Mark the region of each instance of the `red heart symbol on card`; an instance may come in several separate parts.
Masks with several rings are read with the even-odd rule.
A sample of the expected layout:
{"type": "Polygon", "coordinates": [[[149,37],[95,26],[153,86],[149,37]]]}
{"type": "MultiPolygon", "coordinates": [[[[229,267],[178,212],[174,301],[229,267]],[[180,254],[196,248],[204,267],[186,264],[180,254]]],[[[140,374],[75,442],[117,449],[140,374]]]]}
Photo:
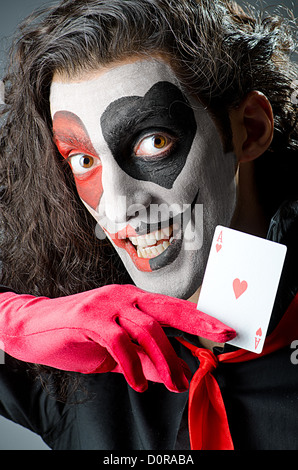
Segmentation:
{"type": "Polygon", "coordinates": [[[222,245],[218,244],[216,244],[216,251],[219,252],[222,247],[222,245]]]}
{"type": "Polygon", "coordinates": [[[262,335],[262,331],[260,327],[256,332],[256,335],[261,337],[262,335]]]}
{"type": "Polygon", "coordinates": [[[236,299],[238,299],[247,289],[248,285],[246,281],[240,281],[237,277],[233,282],[233,288],[235,295],[236,299]]]}

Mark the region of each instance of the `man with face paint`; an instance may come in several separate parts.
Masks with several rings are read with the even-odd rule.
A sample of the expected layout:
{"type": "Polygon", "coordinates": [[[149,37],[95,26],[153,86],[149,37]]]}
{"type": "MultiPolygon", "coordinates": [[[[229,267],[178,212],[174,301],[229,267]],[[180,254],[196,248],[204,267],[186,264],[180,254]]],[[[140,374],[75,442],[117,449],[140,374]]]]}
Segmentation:
{"type": "Polygon", "coordinates": [[[219,133],[208,113],[197,99],[185,95],[169,65],[162,59],[143,60],[136,58],[127,64],[111,65],[105,70],[83,75],[83,79],[71,80],[62,75],[54,77],[51,89],[50,101],[55,141],[61,154],[69,163],[72,169],[79,195],[87,208],[107,234],[116,248],[135,284],[142,289],[186,299],[190,298],[200,286],[214,228],[219,222],[229,226],[235,208],[236,196],[235,174],[236,170],[236,159],[233,153],[225,154],[219,133]],[[81,139],[89,144],[87,150],[82,149],[80,142],[74,145],[74,140],[78,138],[78,132],[81,139]],[[206,206],[203,222],[198,210],[198,205],[206,206]]]}
{"type": "MultiPolygon", "coordinates": [[[[297,143],[297,125],[289,98],[292,69],[282,39],[283,24],[267,18],[277,34],[230,2],[178,1],[176,6],[166,0],[145,1],[65,0],[22,33],[19,52],[20,67],[10,79],[24,91],[17,99],[13,89],[10,96],[10,113],[3,134],[3,162],[10,179],[3,179],[3,264],[0,329],[5,351],[9,354],[0,383],[1,414],[25,424],[8,410],[7,399],[26,416],[30,414],[29,426],[54,449],[170,449],[295,448],[291,392],[296,387],[292,366],[288,361],[287,348],[296,334],[291,322],[297,311],[297,278],[294,262],[297,257],[292,241],[296,231],[297,194],[290,170],[297,143]],[[236,332],[195,308],[214,230],[220,224],[286,243],[290,254],[269,329],[270,334],[261,359],[257,360],[225,344],[236,332]],[[23,374],[24,365],[13,369],[14,358],[35,364],[43,377],[63,378],[63,384],[69,387],[64,371],[80,372],[84,388],[96,398],[83,404],[60,406],[23,374]],[[119,272],[110,265],[111,254],[102,234],[111,241],[134,285],[121,285],[119,272]],[[27,100],[31,104],[22,120],[23,136],[18,151],[13,154],[13,138],[17,135],[16,116],[27,100]],[[277,425],[268,437],[272,414],[265,392],[271,387],[274,407],[284,411],[276,414],[277,425]],[[22,405],[19,395],[37,397],[32,410],[22,405]],[[277,367],[283,367],[284,377],[281,387],[275,380],[277,367]],[[28,255],[15,242],[21,224],[23,245],[28,255]],[[259,370],[257,390],[261,400],[255,400],[255,373],[259,370]],[[89,240],[91,226],[100,239],[89,240]],[[277,153],[285,152],[282,165],[277,153]],[[10,383],[20,383],[19,393],[10,383]],[[248,63],[252,74],[244,75],[248,63]],[[273,64],[279,56],[280,67],[273,64]]],[[[81,401],[81,391],[75,388],[75,401],[81,401]]]]}

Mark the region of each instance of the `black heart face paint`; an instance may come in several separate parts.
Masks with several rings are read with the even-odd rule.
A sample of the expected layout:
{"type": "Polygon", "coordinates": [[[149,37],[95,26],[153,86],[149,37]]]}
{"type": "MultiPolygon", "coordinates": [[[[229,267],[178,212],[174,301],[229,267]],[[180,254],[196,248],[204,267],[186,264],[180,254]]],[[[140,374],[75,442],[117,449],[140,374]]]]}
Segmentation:
{"type": "Polygon", "coordinates": [[[235,180],[235,155],[224,154],[221,140],[216,127],[209,115],[197,100],[185,94],[170,66],[161,59],[137,60],[86,74],[80,82],[56,75],[52,83],[50,99],[55,141],[63,157],[67,159],[72,168],[79,195],[85,205],[110,239],[136,285],[151,292],[157,292],[188,299],[201,284],[215,225],[229,225],[235,207],[236,197],[235,180]]]}
{"type": "MultiPolygon", "coordinates": [[[[193,111],[185,97],[176,85],[168,82],[157,82],[144,97],[124,97],[110,104],[101,117],[101,125],[104,138],[108,144],[113,156],[121,169],[135,179],[153,182],[168,189],[172,188],[177,177],[183,169],[197,129],[193,111]],[[165,144],[163,140],[168,134],[172,135],[165,139],[171,143],[161,157],[161,152],[151,155],[136,156],[132,154],[134,143],[146,138],[148,139],[152,136],[158,136],[159,140],[155,140],[155,147],[162,149],[165,144]]],[[[147,153],[150,153],[150,146],[148,142],[147,153]]]]}

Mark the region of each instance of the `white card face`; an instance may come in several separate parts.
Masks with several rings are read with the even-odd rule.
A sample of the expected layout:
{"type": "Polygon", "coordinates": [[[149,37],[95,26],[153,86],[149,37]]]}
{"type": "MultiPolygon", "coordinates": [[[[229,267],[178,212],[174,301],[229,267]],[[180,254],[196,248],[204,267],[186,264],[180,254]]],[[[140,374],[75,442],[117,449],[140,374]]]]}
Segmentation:
{"type": "Polygon", "coordinates": [[[286,246],[264,239],[218,225],[215,231],[198,303],[197,309],[218,319],[236,331],[237,335],[229,344],[251,351],[258,354],[262,351],[278,287],[286,253],[286,246]]]}

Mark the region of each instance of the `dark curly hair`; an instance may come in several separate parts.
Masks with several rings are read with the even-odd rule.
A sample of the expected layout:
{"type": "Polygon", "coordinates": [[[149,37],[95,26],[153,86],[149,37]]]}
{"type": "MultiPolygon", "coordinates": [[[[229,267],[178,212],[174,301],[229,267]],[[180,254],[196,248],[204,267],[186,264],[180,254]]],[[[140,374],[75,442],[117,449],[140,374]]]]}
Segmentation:
{"type": "Polygon", "coordinates": [[[59,5],[39,11],[28,18],[20,27],[10,54],[10,65],[4,81],[6,88],[6,107],[1,111],[6,121],[1,130],[0,165],[1,254],[2,266],[1,283],[19,292],[52,297],[71,294],[110,283],[130,282],[124,269],[108,242],[98,240],[95,235],[95,222],[78,198],[72,176],[62,163],[62,159],[53,143],[49,105],[49,92],[53,73],[61,71],[72,76],[133,55],[149,56],[157,52],[169,57],[173,68],[183,87],[198,97],[222,126],[226,141],[231,143],[228,111],[237,106],[249,91],[258,90],[266,95],[271,103],[275,118],[275,135],[270,149],[256,161],[256,174],[260,198],[269,218],[285,199],[297,198],[297,110],[293,99],[294,83],[298,76],[297,65],[290,59],[295,47],[294,19],[289,12],[287,20],[277,14],[271,15],[265,11],[261,14],[250,7],[242,9],[234,1],[225,0],[63,0],[59,5]]]}

